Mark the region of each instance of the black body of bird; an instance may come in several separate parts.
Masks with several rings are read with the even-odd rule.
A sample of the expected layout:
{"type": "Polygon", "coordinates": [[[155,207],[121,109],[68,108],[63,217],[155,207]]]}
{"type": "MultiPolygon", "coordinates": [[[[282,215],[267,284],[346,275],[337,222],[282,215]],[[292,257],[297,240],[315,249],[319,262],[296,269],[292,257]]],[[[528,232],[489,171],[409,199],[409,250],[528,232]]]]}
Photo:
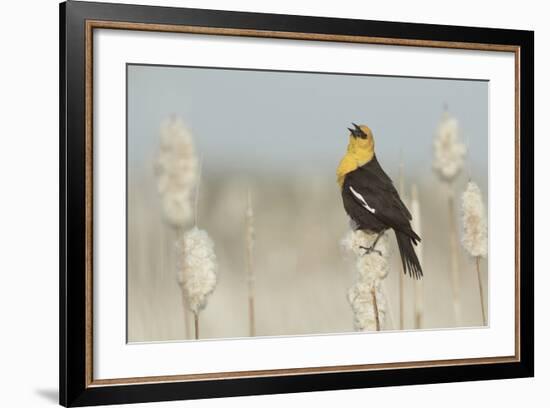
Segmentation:
{"type": "Polygon", "coordinates": [[[413,231],[410,222],[412,218],[410,212],[402,201],[390,178],[381,167],[374,152],[374,141],[371,130],[365,125],[358,126],[353,123],[354,129],[350,129],[350,138],[348,149],[337,170],[338,181],[340,185],[344,208],[350,218],[355,229],[379,233],[371,247],[365,249],[366,254],[376,250],[376,243],[383,232],[390,228],[394,230],[401,257],[404,274],[408,271],[409,275],[418,279],[422,277],[423,273],[415,251],[414,246],[420,241],[420,237],[413,231]]]}

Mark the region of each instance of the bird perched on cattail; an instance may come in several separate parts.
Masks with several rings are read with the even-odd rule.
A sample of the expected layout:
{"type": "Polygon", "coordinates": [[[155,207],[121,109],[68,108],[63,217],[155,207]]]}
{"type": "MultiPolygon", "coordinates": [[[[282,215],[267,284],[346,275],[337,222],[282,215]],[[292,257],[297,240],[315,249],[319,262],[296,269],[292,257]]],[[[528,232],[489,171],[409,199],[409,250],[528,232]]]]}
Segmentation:
{"type": "Polygon", "coordinates": [[[394,230],[401,256],[404,274],[408,271],[409,275],[419,279],[422,275],[422,269],[413,246],[419,242],[420,238],[413,230],[410,223],[412,216],[402,201],[391,180],[378,163],[374,150],[374,142],[372,130],[365,125],[352,124],[354,128],[350,130],[348,148],[337,169],[337,181],[340,186],[345,210],[350,218],[353,229],[373,232],[379,235],[369,247],[362,247],[366,254],[376,251],[376,245],[383,232],[390,228],[394,230]]]}

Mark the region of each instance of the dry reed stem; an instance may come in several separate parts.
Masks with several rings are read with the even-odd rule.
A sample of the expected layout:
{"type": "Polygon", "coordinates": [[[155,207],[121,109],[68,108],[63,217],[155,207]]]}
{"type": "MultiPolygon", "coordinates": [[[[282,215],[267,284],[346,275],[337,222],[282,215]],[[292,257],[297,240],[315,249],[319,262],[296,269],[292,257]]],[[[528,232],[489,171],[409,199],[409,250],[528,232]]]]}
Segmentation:
{"type": "Polygon", "coordinates": [[[415,329],[421,329],[423,324],[423,314],[422,306],[423,299],[422,301],[423,293],[423,287],[422,280],[418,279],[415,283],[415,320],[414,318],[415,329]]]}
{"type": "Polygon", "coordinates": [[[256,332],[255,325],[255,312],[254,297],[249,295],[248,299],[249,319],[249,333],[250,337],[254,337],[256,332]]]}
{"type": "MultiPolygon", "coordinates": [[[[185,335],[185,339],[189,339],[191,334],[191,329],[192,331],[191,324],[192,318],[191,313],[185,306],[185,298],[182,291],[183,310],[184,318],[185,335]]],[[[183,229],[176,229],[176,237],[175,242],[177,242],[182,238],[183,234],[183,229]]],[[[175,250],[173,251],[174,257],[174,270],[177,270],[177,255],[175,250]]]]}
{"type": "MultiPolygon", "coordinates": [[[[214,249],[214,243],[206,231],[198,229],[196,223],[195,226],[183,234],[176,244],[179,252],[178,279],[187,307],[194,313],[195,327],[195,339],[199,339],[199,312],[206,307],[208,298],[214,291],[217,281],[217,264],[216,255],[214,249]]],[[[200,170],[196,185],[195,200],[195,205],[198,210],[199,195],[201,179],[200,170]]],[[[195,211],[195,223],[198,222],[198,211],[195,211]]]]}
{"type": "Polygon", "coordinates": [[[371,290],[372,301],[374,310],[375,318],[376,326],[375,324],[376,330],[376,331],[380,331],[380,317],[379,313],[375,287],[374,284],[371,290]]]}
{"type": "MultiPolygon", "coordinates": [[[[403,269],[403,273],[399,273],[399,329],[402,330],[404,329],[404,316],[405,312],[404,309],[405,302],[404,298],[405,272],[403,269]]],[[[406,204],[405,190],[404,171],[404,166],[402,158],[402,153],[400,150],[400,159],[398,180],[399,184],[398,188],[399,190],[399,194],[402,200],[406,204]]]]}
{"type": "Polygon", "coordinates": [[[199,333],[199,315],[198,313],[194,313],[194,326],[195,340],[198,340],[200,336],[199,333]]]}
{"type": "Polygon", "coordinates": [[[181,294],[182,304],[183,308],[184,326],[185,333],[184,334],[184,339],[188,339],[189,338],[190,328],[190,320],[188,310],[187,310],[185,297],[183,291],[180,290],[181,294]]]}
{"type": "Polygon", "coordinates": [[[252,204],[251,191],[248,189],[247,200],[247,207],[245,215],[246,224],[245,227],[246,255],[247,281],[248,281],[248,298],[249,336],[254,337],[256,333],[255,320],[255,280],[252,262],[253,257],[254,237],[255,233],[254,228],[254,216],[252,204]]]}
{"type": "Polygon", "coordinates": [[[405,274],[400,272],[399,277],[399,311],[400,309],[399,318],[399,329],[402,330],[404,329],[404,284],[405,284],[404,280],[405,274]]]}
{"type": "Polygon", "coordinates": [[[456,224],[454,220],[455,210],[454,197],[454,193],[451,188],[450,184],[448,184],[449,190],[448,204],[449,214],[449,238],[450,250],[451,272],[451,276],[453,295],[453,307],[456,325],[460,326],[462,321],[460,299],[460,286],[459,263],[458,240],[458,233],[456,224]]]}
{"type": "MultiPolygon", "coordinates": [[[[420,329],[423,323],[424,301],[424,283],[423,279],[416,279],[414,285],[414,325],[415,329],[420,329]]],[[[422,227],[420,209],[421,208],[418,195],[418,189],[416,184],[411,185],[411,203],[412,225],[413,229],[418,235],[422,237],[422,227]]],[[[415,248],[419,262],[423,266],[423,244],[421,240],[415,248]]]]}
{"type": "Polygon", "coordinates": [[[478,282],[480,299],[482,316],[483,320],[483,325],[486,326],[487,324],[487,320],[485,306],[485,302],[482,285],[482,282],[480,266],[480,256],[476,257],[476,266],[478,282]]]}
{"type": "Polygon", "coordinates": [[[462,170],[464,163],[464,158],[467,152],[466,147],[460,139],[458,120],[449,114],[446,105],[445,110],[438,125],[433,142],[434,152],[433,170],[438,174],[448,189],[450,261],[451,277],[451,281],[453,293],[453,306],[456,326],[461,326],[460,284],[458,249],[458,233],[455,221],[455,216],[454,193],[452,189],[452,183],[462,170]]]}
{"type": "MultiPolygon", "coordinates": [[[[178,242],[182,235],[184,231],[180,228],[164,228],[168,236],[168,241],[171,245],[162,244],[167,248],[169,263],[169,268],[171,272],[176,271],[177,274],[177,256],[175,247],[174,242],[178,242]]],[[[189,313],[185,305],[185,299],[182,291],[183,318],[184,320],[184,339],[188,339],[191,332],[191,326],[189,313]]]]}
{"type": "MultiPolygon", "coordinates": [[[[177,241],[181,232],[181,229],[164,224],[160,237],[159,243],[161,247],[160,268],[162,276],[162,279],[173,279],[173,274],[175,270],[177,275],[177,269],[176,252],[173,243],[177,241]]],[[[182,294],[183,306],[184,330],[184,339],[188,338],[191,329],[187,310],[185,306],[185,301],[182,294]]]]}

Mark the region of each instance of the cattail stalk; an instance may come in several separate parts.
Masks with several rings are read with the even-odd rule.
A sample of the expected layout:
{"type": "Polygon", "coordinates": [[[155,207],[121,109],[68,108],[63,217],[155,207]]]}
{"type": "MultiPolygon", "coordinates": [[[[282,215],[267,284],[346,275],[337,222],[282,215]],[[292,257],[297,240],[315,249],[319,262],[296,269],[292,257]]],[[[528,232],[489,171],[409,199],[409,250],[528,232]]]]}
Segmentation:
{"type": "Polygon", "coordinates": [[[183,317],[184,321],[185,337],[183,338],[188,339],[189,337],[189,333],[191,332],[190,323],[189,313],[186,306],[186,301],[185,297],[184,292],[183,290],[180,290],[181,294],[182,304],[183,317]]]}
{"type": "Polygon", "coordinates": [[[254,217],[252,202],[251,191],[248,189],[247,200],[247,206],[245,216],[245,221],[246,261],[248,290],[248,304],[249,326],[249,334],[251,337],[255,336],[256,331],[255,322],[255,279],[253,267],[253,251],[255,240],[254,217]]]}
{"type": "MultiPolygon", "coordinates": [[[[192,134],[180,118],[173,116],[161,123],[159,149],[156,159],[154,169],[164,222],[171,228],[165,229],[164,241],[170,242],[170,245],[163,245],[166,250],[166,257],[163,270],[167,273],[173,274],[176,264],[173,242],[179,239],[183,230],[192,218],[193,211],[190,203],[192,191],[195,185],[197,177],[196,171],[197,163],[192,134]]],[[[191,329],[188,314],[184,307],[184,337],[188,338],[191,329]]]]}
{"type": "Polygon", "coordinates": [[[434,151],[434,155],[433,168],[447,187],[448,195],[449,235],[450,265],[452,292],[453,290],[453,307],[456,325],[461,326],[460,284],[458,247],[458,238],[457,227],[455,221],[455,207],[454,200],[453,183],[462,169],[464,164],[464,158],[466,154],[466,145],[459,140],[459,129],[457,119],[451,116],[446,109],[438,126],[433,143],[434,151]]]}
{"type": "Polygon", "coordinates": [[[466,189],[462,195],[462,213],[463,231],[462,244],[465,249],[475,260],[481,307],[481,311],[483,326],[487,325],[487,319],[485,307],[485,300],[483,292],[480,264],[481,258],[487,256],[488,243],[487,236],[487,223],[485,215],[485,209],[480,190],[476,183],[470,181],[466,189]]]}
{"type": "MultiPolygon", "coordinates": [[[[405,270],[404,272],[399,274],[399,329],[404,330],[405,301],[405,289],[405,270]]],[[[400,159],[398,179],[398,186],[399,194],[402,200],[406,206],[407,202],[405,187],[404,172],[404,166],[402,158],[402,152],[400,152],[400,159]]]]}
{"type": "MultiPolygon", "coordinates": [[[[214,249],[214,243],[206,231],[199,229],[197,224],[198,218],[196,210],[195,215],[195,226],[191,229],[184,233],[177,243],[178,261],[178,281],[184,297],[187,308],[193,313],[194,319],[195,339],[199,339],[199,322],[200,312],[206,307],[208,298],[214,291],[217,281],[217,261],[214,249]]],[[[197,181],[195,195],[195,206],[198,210],[198,204],[200,188],[200,173],[197,181]]]]}
{"type": "Polygon", "coordinates": [[[378,303],[376,295],[376,288],[373,286],[371,289],[371,296],[375,318],[375,328],[376,332],[381,330],[380,319],[380,315],[378,307],[378,303]]]}
{"type": "Polygon", "coordinates": [[[478,282],[479,292],[480,297],[481,309],[483,325],[486,326],[487,324],[487,318],[485,308],[485,302],[482,284],[482,280],[480,268],[480,256],[476,257],[476,266],[478,282]]]}
{"type": "Polygon", "coordinates": [[[389,268],[388,258],[389,254],[389,247],[387,233],[383,234],[378,241],[374,251],[366,254],[364,248],[370,247],[375,240],[378,234],[358,230],[350,231],[342,241],[342,247],[347,252],[355,255],[355,261],[356,273],[355,282],[348,292],[348,300],[353,312],[355,329],[359,331],[380,331],[385,327],[387,310],[387,301],[381,286],[382,281],[387,275],[389,268]]]}
{"type": "MultiPolygon", "coordinates": [[[[414,305],[415,315],[415,328],[418,329],[422,328],[423,320],[424,298],[424,284],[422,279],[417,279],[415,282],[414,291],[415,307],[414,305]]],[[[422,229],[420,208],[420,204],[418,194],[418,188],[414,183],[411,188],[411,203],[412,225],[413,230],[420,236],[422,236],[422,229]]],[[[423,265],[423,245],[421,240],[416,247],[416,254],[421,265],[423,265]]]]}
{"type": "Polygon", "coordinates": [[[199,316],[198,311],[197,313],[193,313],[194,315],[194,326],[195,340],[198,340],[200,336],[199,331],[199,316]]]}
{"type": "Polygon", "coordinates": [[[451,189],[449,189],[448,202],[449,226],[449,237],[451,268],[451,275],[453,295],[453,307],[456,325],[460,326],[462,321],[460,298],[460,286],[459,263],[458,240],[458,233],[455,221],[455,216],[454,193],[451,189]]]}

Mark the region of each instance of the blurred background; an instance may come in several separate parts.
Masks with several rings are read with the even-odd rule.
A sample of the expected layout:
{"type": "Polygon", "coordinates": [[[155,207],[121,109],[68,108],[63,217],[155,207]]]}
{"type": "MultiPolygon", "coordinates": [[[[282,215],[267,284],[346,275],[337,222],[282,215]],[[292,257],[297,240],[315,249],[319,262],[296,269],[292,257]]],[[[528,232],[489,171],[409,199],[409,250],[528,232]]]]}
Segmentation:
{"type": "MultiPolygon", "coordinates": [[[[456,196],[453,221],[460,232],[459,196],[470,178],[480,186],[485,204],[488,199],[488,82],[480,81],[331,74],[129,65],[128,73],[128,267],[128,342],[182,340],[194,337],[186,323],[181,291],[177,280],[175,242],[179,233],[165,222],[154,167],[159,154],[161,125],[169,118],[179,118],[192,136],[195,154],[202,164],[198,209],[200,229],[205,229],[213,240],[219,266],[218,284],[201,316],[201,339],[249,336],[245,225],[248,191],[251,195],[256,235],[253,262],[255,281],[256,335],[263,336],[332,333],[353,331],[353,315],[346,295],[354,280],[354,262],[343,254],[339,243],[349,229],[335,177],[335,170],[346,149],[351,122],[367,124],[374,132],[378,160],[408,200],[413,183],[418,188],[423,246],[422,317],[419,323],[415,315],[415,296],[419,291],[412,278],[401,279],[402,271],[393,233],[389,233],[393,251],[389,275],[384,281],[390,317],[385,330],[431,329],[482,325],[475,261],[460,247],[458,253],[460,319],[456,318],[453,306],[448,199],[449,188],[456,196]],[[450,184],[441,180],[432,168],[434,139],[445,110],[457,120],[460,140],[468,147],[463,169],[450,184]]],[[[487,294],[487,260],[481,261],[483,288],[487,294]]]]}

